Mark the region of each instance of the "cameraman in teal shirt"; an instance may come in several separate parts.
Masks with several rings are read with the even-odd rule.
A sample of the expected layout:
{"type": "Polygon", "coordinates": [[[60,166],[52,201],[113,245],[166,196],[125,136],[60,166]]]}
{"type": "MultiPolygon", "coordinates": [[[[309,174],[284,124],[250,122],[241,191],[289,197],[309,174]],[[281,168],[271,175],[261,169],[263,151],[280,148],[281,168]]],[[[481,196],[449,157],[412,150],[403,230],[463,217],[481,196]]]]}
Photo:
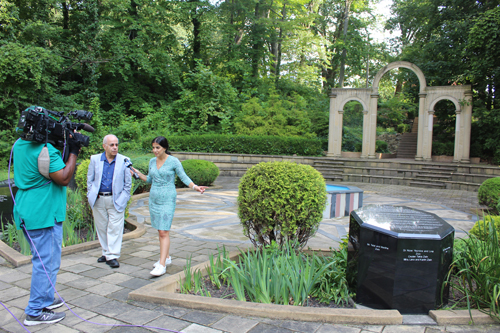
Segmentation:
{"type": "Polygon", "coordinates": [[[70,181],[73,175],[80,147],[79,143],[70,138],[68,142],[69,154],[68,161],[64,163],[60,152],[48,142],[47,146],[50,158],[49,179],[45,178],[39,171],[38,164],[38,157],[45,144],[30,141],[18,140],[13,147],[14,165],[14,178],[18,191],[15,198],[14,217],[17,228],[22,229],[30,246],[32,254],[32,276],[29,302],[25,310],[26,316],[24,324],[28,326],[55,323],[64,319],[65,312],[57,313],[51,311],[63,305],[63,301],[59,298],[55,299],[53,286],[55,286],[61,260],[62,234],[62,224],[66,216],[66,186],[70,181]],[[44,266],[49,276],[45,273],[44,266]]]}

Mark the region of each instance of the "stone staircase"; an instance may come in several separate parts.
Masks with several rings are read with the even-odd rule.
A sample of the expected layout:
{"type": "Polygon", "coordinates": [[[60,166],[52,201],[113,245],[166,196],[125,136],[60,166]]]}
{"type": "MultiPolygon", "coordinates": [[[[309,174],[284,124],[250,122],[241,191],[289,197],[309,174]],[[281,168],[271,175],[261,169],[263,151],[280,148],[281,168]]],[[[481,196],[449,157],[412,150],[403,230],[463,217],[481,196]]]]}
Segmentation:
{"type": "Polygon", "coordinates": [[[403,134],[400,141],[397,151],[397,158],[405,158],[414,159],[417,151],[418,129],[418,117],[414,119],[412,127],[411,132],[403,134]]]}
{"type": "Polygon", "coordinates": [[[321,173],[326,180],[337,181],[343,181],[344,166],[344,162],[340,161],[321,160],[319,161],[314,161],[312,166],[321,173]]]}
{"type": "Polygon", "coordinates": [[[457,167],[449,166],[439,166],[422,166],[421,171],[415,174],[416,181],[411,181],[409,185],[411,186],[429,188],[433,188],[446,189],[446,182],[452,181],[453,174],[457,172],[457,167]]]}

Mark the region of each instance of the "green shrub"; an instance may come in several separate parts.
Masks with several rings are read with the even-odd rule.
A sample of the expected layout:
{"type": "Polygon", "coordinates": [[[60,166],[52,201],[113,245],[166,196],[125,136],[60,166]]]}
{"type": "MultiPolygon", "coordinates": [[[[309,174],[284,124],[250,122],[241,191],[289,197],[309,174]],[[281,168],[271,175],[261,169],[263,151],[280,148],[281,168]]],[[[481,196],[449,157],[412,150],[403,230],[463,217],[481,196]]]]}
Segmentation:
{"type": "Polygon", "coordinates": [[[478,191],[478,198],[479,204],[487,206],[491,209],[495,209],[499,200],[500,194],[500,177],[494,177],[496,178],[491,178],[484,181],[480,187],[478,191]]]}
{"type": "Polygon", "coordinates": [[[497,321],[500,321],[500,252],[498,240],[498,231],[496,223],[489,223],[487,227],[488,231],[484,233],[488,235],[483,241],[471,234],[469,238],[464,238],[463,241],[465,245],[463,250],[456,251],[448,274],[445,283],[450,285],[450,298],[457,300],[453,307],[466,306],[469,310],[476,309],[489,315],[497,321]]]}
{"type": "Polygon", "coordinates": [[[500,147],[498,148],[497,148],[493,154],[492,163],[496,165],[500,165],[500,147]]]}
{"type": "MultiPolygon", "coordinates": [[[[205,186],[211,185],[215,181],[219,174],[219,168],[212,162],[204,160],[190,159],[192,160],[186,160],[181,162],[185,172],[191,179],[196,185],[205,186]]],[[[175,182],[176,187],[187,187],[177,176],[175,182]]]]}
{"type": "Polygon", "coordinates": [[[477,141],[472,141],[470,144],[470,157],[479,157],[483,156],[483,146],[480,141],[475,140],[477,141]]]}
{"type": "Polygon", "coordinates": [[[467,250],[467,244],[464,238],[456,238],[454,239],[453,252],[453,256],[454,260],[463,254],[461,253],[467,250]]]}
{"type": "Polygon", "coordinates": [[[483,220],[480,220],[475,223],[473,227],[470,231],[470,234],[475,236],[479,239],[485,241],[489,236],[489,232],[490,228],[489,225],[493,220],[493,223],[497,232],[499,239],[500,237],[500,216],[498,216],[486,215],[483,220]]]}
{"type": "MultiPolygon", "coordinates": [[[[323,155],[322,140],[317,138],[310,139],[299,137],[258,136],[257,136],[208,134],[204,135],[176,136],[167,136],[170,147],[170,151],[220,153],[247,154],[276,155],[291,155],[295,154],[299,156],[319,156],[323,155]]],[[[142,150],[151,151],[151,142],[154,136],[142,138],[142,150]]]]}
{"type": "Polygon", "coordinates": [[[312,291],[311,295],[317,298],[320,302],[328,304],[333,301],[336,304],[347,304],[349,299],[352,295],[349,290],[346,275],[346,270],[348,262],[347,257],[347,246],[342,246],[341,249],[332,251],[331,255],[327,256],[313,256],[318,262],[320,267],[328,267],[319,278],[319,279],[312,291]]]}
{"type": "Polygon", "coordinates": [[[382,140],[376,140],[376,152],[379,153],[389,153],[388,148],[388,143],[382,140]]]}
{"type": "Polygon", "coordinates": [[[376,135],[379,136],[385,134],[387,134],[392,135],[397,133],[395,129],[392,127],[388,127],[386,128],[381,126],[377,126],[376,129],[376,135]]]}
{"type": "Polygon", "coordinates": [[[454,156],[454,142],[440,142],[434,141],[432,144],[432,155],[439,156],[443,155],[448,156],[454,156]]]}
{"type": "Polygon", "coordinates": [[[75,181],[84,206],[82,209],[82,217],[88,224],[93,224],[93,215],[92,210],[88,202],[87,196],[87,176],[88,168],[90,163],[90,159],[86,159],[81,161],[76,170],[75,175],[75,181]]]}
{"type": "Polygon", "coordinates": [[[74,190],[68,189],[67,194],[67,203],[66,218],[63,224],[63,234],[62,247],[83,243],[85,241],[92,241],[96,239],[96,231],[91,220],[86,220],[85,217],[84,210],[87,209],[88,203],[85,195],[82,196],[79,189],[74,190]],[[81,239],[80,232],[83,229],[87,229],[87,234],[86,239],[81,239]]]}
{"type": "Polygon", "coordinates": [[[88,168],[90,163],[90,159],[85,159],[78,164],[77,167],[75,174],[75,181],[77,186],[80,191],[81,194],[86,196],[87,190],[87,176],[88,168]]]}
{"type": "Polygon", "coordinates": [[[279,246],[287,240],[297,240],[300,246],[304,246],[310,237],[316,232],[321,220],[326,201],[326,187],[324,179],[320,173],[309,165],[303,165],[290,162],[262,162],[250,168],[240,180],[238,199],[238,214],[244,229],[244,233],[255,246],[270,245],[274,240],[279,246]]]}
{"type": "Polygon", "coordinates": [[[402,123],[397,125],[397,133],[407,133],[411,131],[411,126],[410,124],[406,124],[402,123]]]}
{"type": "Polygon", "coordinates": [[[343,126],[342,145],[342,151],[349,152],[354,152],[361,151],[362,137],[362,127],[353,127],[343,126]]]}

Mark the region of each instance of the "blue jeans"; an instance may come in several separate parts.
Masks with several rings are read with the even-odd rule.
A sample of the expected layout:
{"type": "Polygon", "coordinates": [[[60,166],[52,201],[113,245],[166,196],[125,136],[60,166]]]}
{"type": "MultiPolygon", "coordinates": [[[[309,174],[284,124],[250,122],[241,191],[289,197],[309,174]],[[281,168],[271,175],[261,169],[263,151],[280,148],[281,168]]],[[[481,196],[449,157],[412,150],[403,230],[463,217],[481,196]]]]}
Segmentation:
{"type": "Polygon", "coordinates": [[[62,222],[56,224],[52,227],[33,230],[27,230],[28,238],[24,229],[23,230],[24,234],[30,245],[32,256],[32,274],[30,296],[29,302],[25,310],[26,315],[35,316],[40,315],[42,309],[50,305],[54,302],[54,291],[52,285],[56,286],[57,274],[59,270],[61,261],[62,231],[62,222]],[[51,286],[43,267],[44,266],[52,282],[51,286]],[[33,243],[36,248],[36,251],[33,247],[33,243]],[[31,244],[30,237],[33,242],[31,244]]]}

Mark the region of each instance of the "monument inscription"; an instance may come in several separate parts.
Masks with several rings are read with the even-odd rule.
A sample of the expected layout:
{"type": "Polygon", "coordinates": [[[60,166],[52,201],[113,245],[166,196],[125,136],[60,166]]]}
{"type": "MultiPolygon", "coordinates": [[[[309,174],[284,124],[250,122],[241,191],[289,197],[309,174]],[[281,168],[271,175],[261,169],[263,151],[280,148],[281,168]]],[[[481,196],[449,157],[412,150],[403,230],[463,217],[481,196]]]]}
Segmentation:
{"type": "Polygon", "coordinates": [[[441,302],[441,293],[442,283],[451,263],[453,246],[454,230],[452,226],[436,215],[404,206],[369,205],[351,213],[349,236],[349,256],[347,272],[351,290],[356,291],[356,302],[370,307],[384,309],[397,309],[403,313],[425,313],[447,302],[447,290],[444,290],[445,299],[441,302]]]}

